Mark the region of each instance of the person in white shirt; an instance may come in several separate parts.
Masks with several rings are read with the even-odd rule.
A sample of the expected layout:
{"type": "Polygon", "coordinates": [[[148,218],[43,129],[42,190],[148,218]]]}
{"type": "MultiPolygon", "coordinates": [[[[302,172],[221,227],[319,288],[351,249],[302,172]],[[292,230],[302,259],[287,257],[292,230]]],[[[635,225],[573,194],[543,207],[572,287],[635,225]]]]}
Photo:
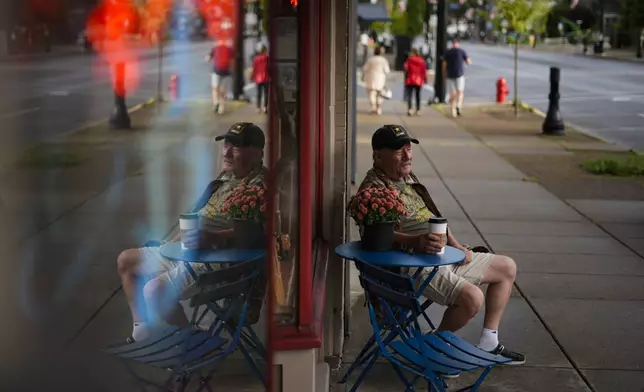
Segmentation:
{"type": "Polygon", "coordinates": [[[364,65],[362,71],[363,78],[370,102],[371,106],[371,112],[379,115],[382,113],[381,108],[382,99],[381,92],[385,89],[387,77],[390,72],[390,67],[388,62],[381,54],[382,49],[379,47],[375,47],[374,56],[368,59],[364,65]]]}

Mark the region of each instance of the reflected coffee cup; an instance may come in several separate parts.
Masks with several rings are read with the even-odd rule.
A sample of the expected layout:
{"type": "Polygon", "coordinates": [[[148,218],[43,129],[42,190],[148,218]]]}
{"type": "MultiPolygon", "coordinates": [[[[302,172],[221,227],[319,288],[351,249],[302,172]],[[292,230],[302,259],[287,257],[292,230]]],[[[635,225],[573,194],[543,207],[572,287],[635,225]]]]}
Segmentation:
{"type": "MultiPolygon", "coordinates": [[[[429,233],[431,234],[442,235],[447,236],[447,228],[448,222],[446,218],[442,217],[432,217],[428,220],[429,228],[429,233]]],[[[438,254],[444,254],[445,250],[444,246],[438,254]]]]}
{"type": "Polygon", "coordinates": [[[199,215],[196,213],[184,213],[179,215],[179,224],[181,239],[181,246],[183,250],[188,250],[184,243],[184,235],[187,233],[198,229],[199,221],[199,215]]]}

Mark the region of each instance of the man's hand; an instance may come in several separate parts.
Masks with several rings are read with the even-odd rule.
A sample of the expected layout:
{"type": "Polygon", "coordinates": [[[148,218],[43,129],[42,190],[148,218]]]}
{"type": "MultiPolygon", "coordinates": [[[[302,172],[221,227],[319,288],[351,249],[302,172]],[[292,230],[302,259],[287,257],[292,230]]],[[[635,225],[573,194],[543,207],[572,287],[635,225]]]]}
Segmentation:
{"type": "Polygon", "coordinates": [[[193,250],[197,250],[212,249],[213,245],[215,245],[215,239],[213,234],[203,230],[195,230],[185,231],[182,236],[182,240],[184,245],[187,249],[193,250]]]}
{"type": "Polygon", "coordinates": [[[441,251],[444,246],[445,248],[447,241],[446,235],[428,234],[422,234],[415,237],[415,242],[414,249],[417,251],[422,253],[435,254],[441,251]]]}

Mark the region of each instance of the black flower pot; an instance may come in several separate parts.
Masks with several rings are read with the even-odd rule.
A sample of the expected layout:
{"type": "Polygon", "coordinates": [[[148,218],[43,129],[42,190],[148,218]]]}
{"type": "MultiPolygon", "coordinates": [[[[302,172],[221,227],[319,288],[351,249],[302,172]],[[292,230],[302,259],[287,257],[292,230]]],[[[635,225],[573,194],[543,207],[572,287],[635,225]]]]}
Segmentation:
{"type": "Polygon", "coordinates": [[[239,249],[260,249],[265,247],[266,240],[265,238],[263,225],[255,221],[251,220],[233,219],[233,231],[234,229],[233,247],[239,249]]]}
{"type": "Polygon", "coordinates": [[[394,242],[395,222],[382,222],[364,226],[362,233],[362,249],[366,251],[386,252],[393,249],[394,242]]]}

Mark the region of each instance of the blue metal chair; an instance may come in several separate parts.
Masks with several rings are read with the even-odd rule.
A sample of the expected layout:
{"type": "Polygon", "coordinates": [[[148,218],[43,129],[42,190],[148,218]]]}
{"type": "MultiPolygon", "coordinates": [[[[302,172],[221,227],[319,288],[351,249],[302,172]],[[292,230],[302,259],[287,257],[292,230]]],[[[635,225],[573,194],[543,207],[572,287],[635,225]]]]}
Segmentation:
{"type": "MultiPolygon", "coordinates": [[[[407,275],[393,272],[379,267],[356,261],[356,265],[361,275],[378,282],[393,290],[405,292],[415,292],[419,297],[422,293],[424,286],[422,286],[416,290],[413,279],[407,275]]],[[[340,383],[346,383],[348,379],[355,369],[369,363],[375,363],[380,354],[376,342],[376,332],[372,335],[343,377],[340,383]]],[[[381,329],[380,337],[387,344],[395,339],[398,335],[397,331],[393,330],[387,322],[377,312],[378,323],[381,329]]],[[[408,328],[409,322],[410,312],[403,309],[393,309],[404,331],[408,328]]],[[[425,311],[434,302],[428,299],[421,304],[421,315],[431,328],[436,329],[425,311]]],[[[361,373],[351,389],[352,392],[357,390],[372,366],[368,366],[361,373]]],[[[429,282],[438,270],[433,270],[426,281],[429,282]]],[[[369,300],[369,296],[367,293],[365,305],[369,300]]],[[[371,299],[377,301],[372,295],[371,299]]]]}
{"type": "Polygon", "coordinates": [[[239,348],[254,372],[262,382],[265,382],[264,376],[249,352],[247,346],[258,348],[260,355],[265,357],[265,350],[252,330],[245,325],[249,296],[259,277],[258,262],[247,262],[234,265],[228,268],[205,274],[197,281],[199,292],[190,299],[190,306],[194,309],[192,317],[192,325],[188,327],[179,327],[171,326],[157,332],[147,339],[131,343],[115,345],[103,350],[107,353],[121,358],[129,372],[143,385],[153,386],[166,391],[185,391],[194,375],[199,378],[198,392],[205,390],[212,392],[209,383],[216,369],[215,365],[239,348]],[[155,368],[167,370],[171,373],[163,385],[137,375],[131,367],[129,362],[138,362],[155,368]],[[196,327],[208,311],[213,311],[217,317],[207,331],[196,327]],[[198,312],[201,305],[207,305],[207,310],[198,312]],[[222,336],[226,331],[230,336],[222,336]],[[178,384],[173,387],[173,380],[178,384]],[[217,302],[225,302],[223,306],[217,302]]]}
{"type": "MultiPolygon", "coordinates": [[[[359,278],[368,296],[377,298],[387,323],[400,339],[393,341],[383,340],[380,327],[372,301],[367,302],[371,324],[374,331],[379,353],[390,362],[399,377],[406,387],[406,391],[414,391],[414,384],[421,378],[427,382],[429,391],[446,392],[447,388],[445,376],[457,376],[460,372],[484,369],[474,384],[458,390],[461,391],[476,391],[495,365],[509,363],[510,359],[483,351],[449,332],[440,332],[424,335],[417,321],[422,311],[414,290],[394,290],[363,275],[359,278]],[[410,312],[410,317],[399,317],[400,312],[410,312]],[[411,378],[406,378],[405,373],[411,374],[411,378]]],[[[371,359],[368,368],[376,361],[371,359]]]]}

